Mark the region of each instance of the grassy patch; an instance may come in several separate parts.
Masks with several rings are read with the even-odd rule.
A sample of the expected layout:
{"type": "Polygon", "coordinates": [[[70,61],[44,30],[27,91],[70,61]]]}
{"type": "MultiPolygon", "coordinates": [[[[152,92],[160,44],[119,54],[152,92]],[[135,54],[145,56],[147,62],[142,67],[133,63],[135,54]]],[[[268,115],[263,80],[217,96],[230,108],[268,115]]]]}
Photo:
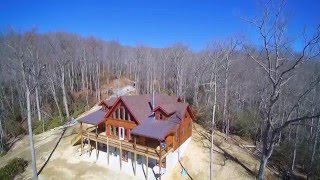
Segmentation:
{"type": "Polygon", "coordinates": [[[14,179],[15,176],[25,171],[25,167],[26,168],[28,164],[27,161],[21,158],[15,158],[13,159],[7,163],[7,165],[1,168],[0,171],[0,179],[3,180],[7,180],[14,179]]]}
{"type": "Polygon", "coordinates": [[[1,152],[0,153],[0,157],[2,157],[6,155],[6,153],[7,152],[3,151],[1,152]]]}
{"type": "Polygon", "coordinates": [[[42,121],[34,121],[33,126],[33,130],[34,134],[38,134],[43,132],[43,125],[44,127],[44,131],[46,131],[62,125],[63,125],[63,121],[62,123],[59,116],[56,116],[54,117],[53,118],[49,120],[44,122],[44,126],[42,121]]]}

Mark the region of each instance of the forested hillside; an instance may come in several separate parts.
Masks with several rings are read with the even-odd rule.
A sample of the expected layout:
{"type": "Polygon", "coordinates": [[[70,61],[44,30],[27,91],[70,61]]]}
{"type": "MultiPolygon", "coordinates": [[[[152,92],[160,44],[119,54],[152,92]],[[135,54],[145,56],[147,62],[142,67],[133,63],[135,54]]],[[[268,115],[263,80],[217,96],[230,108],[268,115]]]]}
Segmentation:
{"type": "Polygon", "coordinates": [[[320,147],[319,143],[320,113],[320,94],[319,27],[315,29],[310,28],[312,32],[302,37],[304,43],[298,48],[292,48],[295,42],[292,37],[286,34],[286,21],[281,18],[283,9],[268,9],[259,19],[247,20],[248,26],[257,31],[259,35],[259,43],[251,43],[243,35],[235,35],[222,41],[213,41],[204,49],[198,52],[193,51],[186,45],[178,43],[165,48],[157,48],[141,45],[135,47],[125,46],[116,41],[106,41],[92,37],[83,37],[65,32],[49,33],[40,33],[36,31],[20,32],[11,29],[3,32],[0,37],[0,119],[1,151],[8,150],[11,140],[26,132],[26,120],[29,115],[33,125],[33,131],[41,132],[69,120],[95,103],[101,100],[101,89],[102,83],[123,77],[133,80],[139,94],[159,92],[177,95],[193,106],[198,122],[209,130],[215,128],[227,134],[235,134],[255,142],[261,159],[260,176],[264,174],[264,168],[270,158],[285,172],[301,172],[312,177],[320,176],[320,147]],[[212,125],[213,113],[214,117],[214,128],[212,125]]]}

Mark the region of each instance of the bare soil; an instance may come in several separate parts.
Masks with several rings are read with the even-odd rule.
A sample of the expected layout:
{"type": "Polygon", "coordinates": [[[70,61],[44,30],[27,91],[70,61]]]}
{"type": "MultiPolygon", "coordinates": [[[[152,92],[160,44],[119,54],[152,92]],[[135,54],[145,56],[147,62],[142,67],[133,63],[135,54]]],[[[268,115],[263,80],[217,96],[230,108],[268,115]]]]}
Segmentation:
{"type": "MultiPolygon", "coordinates": [[[[258,171],[259,160],[246,149],[240,147],[239,144],[250,144],[250,142],[247,142],[236,136],[229,137],[228,141],[225,140],[225,136],[222,133],[215,131],[214,139],[213,168],[213,178],[221,180],[226,179],[235,179],[239,180],[244,179],[256,179],[255,177],[258,171]]],[[[210,137],[208,133],[199,125],[195,124],[193,129],[192,140],[189,145],[187,150],[181,159],[181,163],[177,165],[172,173],[165,175],[166,179],[181,179],[181,172],[183,168],[187,171],[187,176],[183,179],[209,179],[209,173],[210,165],[209,167],[210,155],[210,137]]],[[[267,179],[277,179],[277,176],[269,170],[267,171],[267,179]]]]}
{"type": "MultiPolygon", "coordinates": [[[[71,140],[76,134],[76,127],[69,127],[64,134],[62,128],[57,128],[47,132],[34,136],[37,160],[37,168],[39,173],[39,179],[128,179],[137,179],[136,177],[124,173],[120,171],[114,171],[94,161],[81,157],[78,152],[79,146],[73,146],[70,144],[71,140]],[[62,133],[63,135],[59,143],[62,133]],[[57,148],[55,147],[58,142],[57,148]]],[[[214,163],[213,169],[214,175],[214,179],[255,179],[254,173],[256,173],[259,164],[258,160],[245,149],[238,146],[237,143],[244,143],[243,141],[239,142],[239,138],[230,137],[229,141],[225,141],[222,133],[215,132],[214,163]]],[[[207,133],[201,126],[195,124],[192,139],[186,151],[181,159],[181,164],[177,164],[173,170],[165,174],[162,179],[209,179],[209,143],[207,133]],[[181,172],[183,166],[187,172],[187,176],[182,176],[181,172]]],[[[30,153],[28,139],[26,135],[24,138],[17,142],[9,152],[5,156],[0,158],[0,167],[4,166],[9,160],[15,157],[22,157],[30,162],[30,153]]],[[[18,176],[17,179],[31,179],[31,166],[29,165],[24,173],[18,176]]],[[[277,176],[268,171],[268,179],[276,179],[277,176]]]]}

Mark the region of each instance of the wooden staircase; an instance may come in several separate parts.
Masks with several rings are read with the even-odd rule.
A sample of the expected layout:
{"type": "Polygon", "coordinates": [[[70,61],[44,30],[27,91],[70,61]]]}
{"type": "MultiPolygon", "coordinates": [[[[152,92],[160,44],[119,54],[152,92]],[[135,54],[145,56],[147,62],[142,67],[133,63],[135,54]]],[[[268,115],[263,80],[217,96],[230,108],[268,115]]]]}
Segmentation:
{"type": "Polygon", "coordinates": [[[80,133],[78,133],[71,141],[71,145],[77,145],[75,144],[80,143],[81,137],[80,133]]]}

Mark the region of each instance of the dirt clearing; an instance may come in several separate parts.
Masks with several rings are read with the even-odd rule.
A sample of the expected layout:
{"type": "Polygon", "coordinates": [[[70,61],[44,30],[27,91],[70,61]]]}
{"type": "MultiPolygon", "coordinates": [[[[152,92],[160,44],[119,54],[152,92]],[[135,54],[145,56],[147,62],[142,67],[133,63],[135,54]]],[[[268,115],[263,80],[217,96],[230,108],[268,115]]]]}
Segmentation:
{"type": "MultiPolygon", "coordinates": [[[[70,141],[76,134],[76,127],[69,127],[63,135],[63,128],[57,128],[47,132],[34,136],[37,160],[37,168],[40,172],[39,179],[119,179],[136,179],[138,178],[120,171],[115,171],[89,158],[82,157],[78,155],[79,146],[71,146],[70,141]],[[60,136],[62,140],[59,142],[60,136]],[[59,143],[56,147],[57,141],[59,143]],[[53,153],[55,146],[56,148],[53,153]]],[[[256,172],[258,165],[258,160],[248,152],[237,145],[237,140],[230,140],[226,142],[221,133],[216,133],[215,138],[215,144],[219,145],[214,147],[214,179],[256,179],[250,171],[256,172]]],[[[209,141],[207,140],[206,133],[201,126],[195,124],[191,141],[186,151],[180,160],[181,164],[177,164],[173,170],[165,174],[162,179],[209,179],[209,141]],[[182,166],[186,169],[187,175],[183,177],[181,174],[182,166]]],[[[22,140],[18,141],[9,152],[5,156],[0,158],[0,166],[4,166],[9,160],[15,157],[22,157],[30,162],[30,153],[28,139],[26,135],[22,140]]],[[[25,172],[17,177],[20,179],[31,179],[31,168],[30,163],[25,172]]]]}

